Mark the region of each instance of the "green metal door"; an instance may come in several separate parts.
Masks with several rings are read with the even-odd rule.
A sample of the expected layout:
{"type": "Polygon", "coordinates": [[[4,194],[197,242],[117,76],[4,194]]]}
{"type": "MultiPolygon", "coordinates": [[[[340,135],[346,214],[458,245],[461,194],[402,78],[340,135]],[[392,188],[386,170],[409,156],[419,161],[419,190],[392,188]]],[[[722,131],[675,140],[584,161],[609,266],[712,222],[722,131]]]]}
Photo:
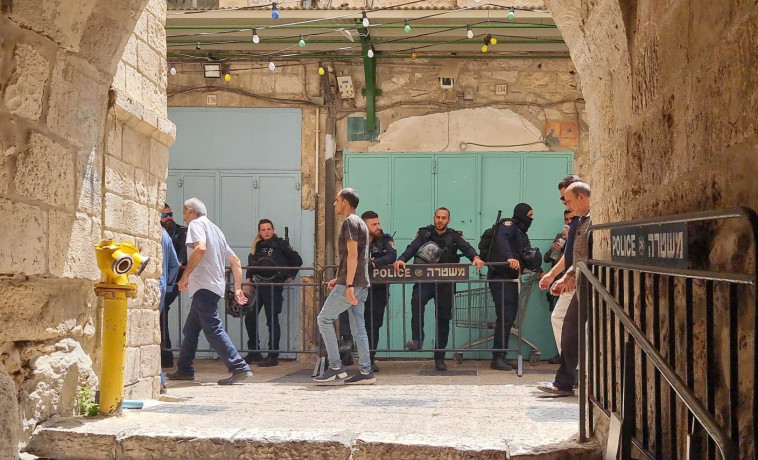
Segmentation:
{"type": "MultiPolygon", "coordinates": [[[[544,254],[561,228],[563,207],[558,199],[556,183],[573,169],[573,153],[546,153],[384,154],[344,153],[344,185],[356,188],[361,197],[358,213],[371,209],[378,212],[385,232],[394,234],[399,255],[408,246],[419,228],[433,223],[433,212],[438,207],[447,207],[451,212],[450,227],[462,231],[467,240],[475,247],[482,232],[494,222],[498,210],[503,210],[503,217],[511,216],[513,208],[518,202],[527,202],[534,208],[535,220],[528,234],[534,246],[538,246],[544,254]]],[[[524,319],[523,335],[536,345],[545,359],[556,353],[545,295],[534,285],[524,319]]],[[[411,288],[409,284],[404,295],[400,285],[391,288],[390,311],[381,334],[379,348],[402,349],[410,334],[410,302],[411,288]]],[[[474,339],[491,335],[492,331],[453,326],[449,347],[459,347],[474,339]]],[[[434,310],[431,301],[427,306],[425,317],[426,337],[425,349],[432,346],[434,310]]],[[[408,357],[428,357],[428,353],[406,353],[408,357]]],[[[530,347],[523,347],[525,356],[529,357],[530,347]]],[[[468,289],[467,284],[459,284],[458,290],[468,289]]],[[[514,338],[509,346],[518,346],[514,338]]]]}

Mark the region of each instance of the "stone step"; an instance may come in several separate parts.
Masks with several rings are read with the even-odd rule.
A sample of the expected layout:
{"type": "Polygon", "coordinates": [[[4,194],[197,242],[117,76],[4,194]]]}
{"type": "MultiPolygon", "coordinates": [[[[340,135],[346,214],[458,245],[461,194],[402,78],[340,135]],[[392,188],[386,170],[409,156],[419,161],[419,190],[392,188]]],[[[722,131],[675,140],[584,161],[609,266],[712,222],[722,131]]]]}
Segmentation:
{"type": "Polygon", "coordinates": [[[27,449],[37,456],[62,460],[141,459],[274,459],[278,458],[339,459],[389,459],[426,460],[431,458],[456,459],[525,459],[566,460],[573,459],[598,460],[602,458],[598,445],[593,442],[582,444],[571,442],[540,446],[517,446],[503,440],[471,437],[463,437],[453,440],[438,436],[373,432],[360,434],[345,430],[291,431],[259,429],[243,429],[239,430],[183,428],[163,429],[152,427],[113,433],[84,430],[80,419],[61,420],[53,426],[38,430],[27,449]]]}
{"type": "MultiPolygon", "coordinates": [[[[255,368],[253,378],[232,386],[218,386],[215,381],[227,375],[222,363],[211,361],[196,362],[196,381],[169,381],[169,394],[160,400],[145,400],[142,410],[125,410],[121,416],[76,417],[54,420],[37,429],[28,446],[29,451],[39,456],[60,459],[210,459],[219,458],[400,459],[600,459],[596,443],[578,443],[578,407],[576,398],[545,399],[535,386],[555,371],[542,365],[530,369],[520,379],[515,373],[490,370],[488,361],[465,361],[461,364],[451,364],[449,372],[435,372],[432,360],[382,363],[376,386],[315,386],[311,378],[312,368],[296,363],[282,363],[274,368],[255,368]]],[[[353,365],[347,372],[356,372],[353,365]]]]}

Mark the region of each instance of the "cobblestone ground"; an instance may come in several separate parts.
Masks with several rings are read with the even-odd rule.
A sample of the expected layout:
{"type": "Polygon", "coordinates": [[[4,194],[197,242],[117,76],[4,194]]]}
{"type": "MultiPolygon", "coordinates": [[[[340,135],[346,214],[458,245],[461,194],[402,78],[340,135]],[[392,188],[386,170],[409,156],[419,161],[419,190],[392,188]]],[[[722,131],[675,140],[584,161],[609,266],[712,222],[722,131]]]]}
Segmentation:
{"type": "MultiPolygon", "coordinates": [[[[220,361],[198,361],[195,382],[169,382],[168,394],[158,401],[146,401],[143,410],[126,410],[122,416],[66,419],[38,432],[30,446],[37,454],[60,458],[85,458],[82,446],[87,445],[88,458],[226,458],[233,455],[242,458],[510,458],[538,454],[540,458],[592,458],[595,445],[578,444],[578,407],[576,398],[544,399],[536,389],[538,383],[551,379],[556,367],[546,364],[533,367],[527,365],[521,379],[514,373],[489,370],[489,361],[464,361],[461,365],[449,361],[449,372],[435,372],[432,361],[380,361],[381,369],[374,386],[315,386],[311,380],[312,367],[300,363],[284,362],[273,368],[254,368],[254,378],[230,387],[217,386],[216,381],[227,374],[220,361]]],[[[356,365],[347,369],[355,373],[356,365]]]]}

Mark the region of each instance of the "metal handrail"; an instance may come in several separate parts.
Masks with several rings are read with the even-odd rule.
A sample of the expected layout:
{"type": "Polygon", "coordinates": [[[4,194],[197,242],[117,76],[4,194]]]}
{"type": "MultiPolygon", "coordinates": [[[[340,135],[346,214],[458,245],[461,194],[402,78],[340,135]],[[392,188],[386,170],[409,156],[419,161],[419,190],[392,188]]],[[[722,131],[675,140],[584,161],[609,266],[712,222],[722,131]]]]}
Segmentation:
{"type": "Polygon", "coordinates": [[[731,218],[745,218],[752,222],[755,217],[755,212],[751,209],[747,207],[738,207],[729,209],[716,211],[709,211],[688,213],[669,216],[651,218],[600,224],[593,224],[590,230],[600,230],[616,228],[638,227],[665,224],[680,223],[689,223],[699,221],[704,221],[731,218]]]}
{"type": "MultiPolygon", "coordinates": [[[[703,406],[698,399],[671,367],[637,326],[634,321],[624,310],[613,296],[606,290],[604,285],[593,274],[585,262],[579,262],[577,266],[578,271],[602,298],[624,326],[626,330],[634,339],[642,351],[650,360],[694,416],[718,446],[724,459],[736,458],[736,450],[730,438],[726,436],[714,418],[703,406]]],[[[580,309],[584,303],[579,302],[580,309]]]]}

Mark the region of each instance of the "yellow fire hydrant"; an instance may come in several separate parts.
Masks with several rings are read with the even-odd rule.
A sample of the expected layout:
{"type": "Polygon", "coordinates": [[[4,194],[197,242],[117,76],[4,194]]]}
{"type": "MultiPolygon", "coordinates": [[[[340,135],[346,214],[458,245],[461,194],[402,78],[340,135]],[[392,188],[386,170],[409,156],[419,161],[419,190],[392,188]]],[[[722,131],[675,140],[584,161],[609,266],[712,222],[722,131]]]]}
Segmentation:
{"type": "Polygon", "coordinates": [[[103,274],[103,281],[95,284],[95,294],[104,298],[102,363],[100,381],[100,400],[99,405],[100,413],[111,414],[119,411],[123,400],[124,380],[124,369],[126,346],[127,308],[127,298],[136,296],[137,286],[129,283],[128,275],[133,274],[140,275],[147,265],[150,257],[143,256],[131,242],[117,243],[111,240],[104,240],[95,247],[98,267],[103,274]]]}

